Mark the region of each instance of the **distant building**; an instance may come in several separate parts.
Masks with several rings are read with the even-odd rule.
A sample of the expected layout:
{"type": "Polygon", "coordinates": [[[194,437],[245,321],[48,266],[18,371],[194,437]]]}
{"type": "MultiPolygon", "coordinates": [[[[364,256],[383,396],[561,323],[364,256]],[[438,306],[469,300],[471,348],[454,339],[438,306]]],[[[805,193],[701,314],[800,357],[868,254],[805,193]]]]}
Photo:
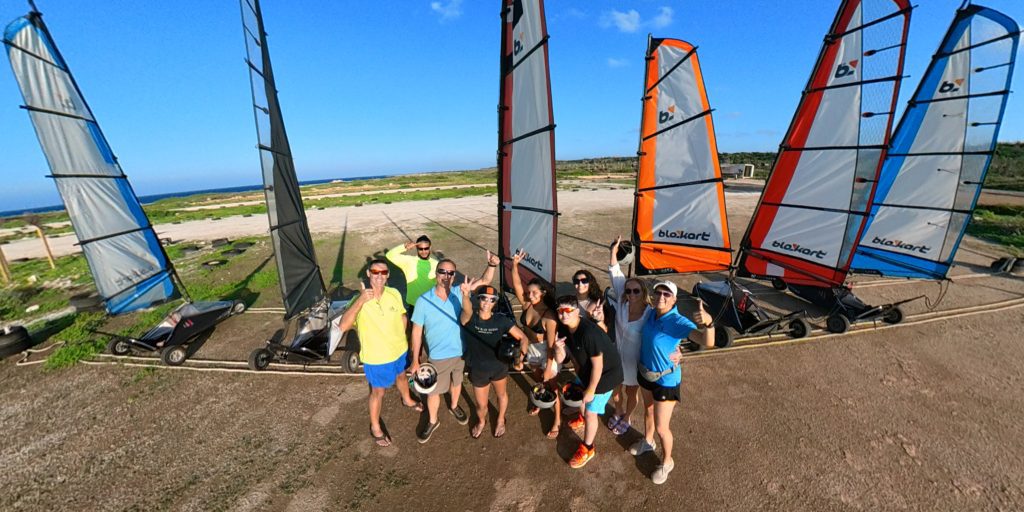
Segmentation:
{"type": "Polygon", "coordinates": [[[754,164],[726,164],[724,163],[720,165],[723,178],[754,178],[754,164]]]}

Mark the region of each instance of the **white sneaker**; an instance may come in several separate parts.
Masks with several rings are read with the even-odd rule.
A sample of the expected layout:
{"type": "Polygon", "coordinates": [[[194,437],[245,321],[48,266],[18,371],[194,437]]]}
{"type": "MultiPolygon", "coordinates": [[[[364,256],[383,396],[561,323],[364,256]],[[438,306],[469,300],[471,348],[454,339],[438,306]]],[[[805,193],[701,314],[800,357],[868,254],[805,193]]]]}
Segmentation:
{"type": "Polygon", "coordinates": [[[666,482],[670,472],[674,469],[674,461],[667,465],[659,465],[655,471],[652,476],[652,480],[655,485],[660,485],[666,482]]]}
{"type": "Polygon", "coordinates": [[[638,456],[648,452],[653,452],[656,448],[656,443],[649,443],[644,439],[640,439],[629,448],[629,452],[631,455],[638,456]]]}

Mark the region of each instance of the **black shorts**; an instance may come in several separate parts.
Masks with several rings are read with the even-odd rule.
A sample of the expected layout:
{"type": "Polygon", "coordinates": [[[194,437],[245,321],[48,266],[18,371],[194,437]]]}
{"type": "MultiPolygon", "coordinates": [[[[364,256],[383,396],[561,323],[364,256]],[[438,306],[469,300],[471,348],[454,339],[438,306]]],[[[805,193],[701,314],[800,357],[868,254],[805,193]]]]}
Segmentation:
{"type": "Polygon", "coordinates": [[[486,387],[489,383],[501,380],[508,377],[508,367],[486,366],[479,368],[471,366],[469,373],[469,380],[474,387],[486,387]]]}
{"type": "Polygon", "coordinates": [[[653,383],[645,379],[643,375],[638,370],[637,377],[637,381],[640,387],[651,392],[656,402],[675,401],[680,401],[680,385],[676,385],[671,387],[664,387],[656,383],[653,383]]]}

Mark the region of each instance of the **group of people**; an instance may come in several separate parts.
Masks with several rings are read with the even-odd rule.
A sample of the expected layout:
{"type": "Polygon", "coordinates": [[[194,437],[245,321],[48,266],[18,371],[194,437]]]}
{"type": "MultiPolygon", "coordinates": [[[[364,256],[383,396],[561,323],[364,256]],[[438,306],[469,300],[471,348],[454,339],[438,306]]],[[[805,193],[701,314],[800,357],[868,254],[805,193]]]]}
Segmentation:
{"type": "MultiPolygon", "coordinates": [[[[680,397],[682,342],[712,345],[714,333],[710,315],[699,304],[696,325],[676,310],[678,288],[670,281],[650,282],[625,276],[616,258],[620,239],[610,246],[609,276],[612,288],[604,295],[593,273],[580,269],[571,278],[576,293],[557,297],[546,281],[534,279],[523,285],[518,266],[526,255],[520,251],[511,257],[512,288],[523,309],[518,324],[512,317],[495,312],[502,293],[491,284],[501,259],[487,251],[487,268],[479,278],[459,278],[454,260],[434,258],[429,237],[422,237],[389,250],[385,259],[371,260],[366,272],[369,283],[351,303],[340,321],[343,331],[354,327],[360,339],[360,355],[369,388],[370,435],[378,446],[388,447],[393,441],[380,420],[385,389],[395,385],[404,405],[422,413],[423,405],[412,396],[407,374],[417,375],[422,364],[429,363],[435,371],[436,383],[426,395],[427,423],[415,434],[419,443],[427,443],[441,424],[439,413],[443,393],[450,393],[449,412],[459,424],[467,426],[471,418],[459,404],[466,367],[475,402],[475,423],[470,429],[470,437],[479,438],[487,428],[489,397],[492,386],[497,400],[497,414],[492,434],[496,439],[506,435],[509,367],[529,370],[541,390],[546,389],[554,398],[554,423],[545,436],[556,440],[562,425],[563,405],[557,397],[563,388],[562,368],[571,362],[575,376],[572,384],[583,390],[581,411],[565,424],[582,435],[580,445],[568,463],[574,468],[584,467],[595,455],[595,438],[610,403],[613,409],[605,425],[617,436],[631,430],[633,414],[642,396],[644,407],[644,437],[630,447],[630,453],[637,456],[656,450],[658,437],[664,454],[651,479],[657,484],[664,483],[673,469],[671,415],[680,397]],[[387,286],[390,262],[405,274],[407,293],[404,299],[396,289],[387,286]],[[415,248],[415,257],[406,253],[415,248]]],[[[529,414],[539,415],[539,407],[531,404],[529,414]]]]}

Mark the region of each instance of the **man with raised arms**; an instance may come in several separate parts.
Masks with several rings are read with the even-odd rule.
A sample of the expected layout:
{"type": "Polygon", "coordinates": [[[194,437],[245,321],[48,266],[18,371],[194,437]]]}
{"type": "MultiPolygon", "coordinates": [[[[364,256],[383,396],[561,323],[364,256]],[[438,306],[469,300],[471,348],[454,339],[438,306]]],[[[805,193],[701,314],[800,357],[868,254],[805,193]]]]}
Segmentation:
{"type": "Polygon", "coordinates": [[[437,259],[431,253],[431,240],[426,235],[422,235],[413,242],[406,242],[387,251],[385,257],[402,271],[406,277],[407,286],[405,302],[411,308],[419,297],[435,285],[437,259]],[[416,256],[403,254],[414,247],[416,251],[416,256]]]}

